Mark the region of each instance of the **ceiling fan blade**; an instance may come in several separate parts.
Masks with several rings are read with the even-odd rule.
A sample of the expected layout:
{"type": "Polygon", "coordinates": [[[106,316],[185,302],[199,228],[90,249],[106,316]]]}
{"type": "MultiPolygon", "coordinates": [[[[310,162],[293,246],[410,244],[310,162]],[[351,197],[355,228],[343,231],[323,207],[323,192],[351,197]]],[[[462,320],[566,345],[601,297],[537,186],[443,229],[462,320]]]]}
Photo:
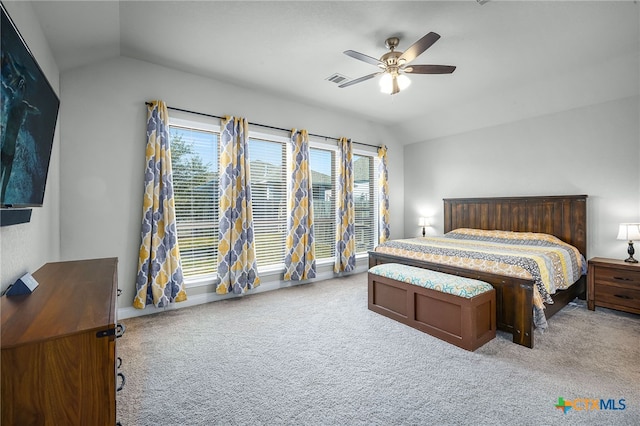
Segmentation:
{"type": "Polygon", "coordinates": [[[405,68],[402,70],[406,73],[417,74],[446,74],[453,73],[457,66],[441,65],[413,65],[405,68]]]}
{"type": "Polygon", "coordinates": [[[412,61],[435,43],[440,37],[437,33],[431,32],[424,36],[419,40],[412,45],[400,56],[398,60],[404,60],[405,64],[412,61]]]}
{"type": "Polygon", "coordinates": [[[382,73],[383,72],[376,72],[350,81],[342,84],[337,87],[343,88],[362,82],[370,79],[382,73]]]}
{"type": "Polygon", "coordinates": [[[384,67],[384,63],[383,63],[379,60],[370,56],[351,50],[347,50],[343,52],[343,53],[351,57],[371,64],[384,67]]]}

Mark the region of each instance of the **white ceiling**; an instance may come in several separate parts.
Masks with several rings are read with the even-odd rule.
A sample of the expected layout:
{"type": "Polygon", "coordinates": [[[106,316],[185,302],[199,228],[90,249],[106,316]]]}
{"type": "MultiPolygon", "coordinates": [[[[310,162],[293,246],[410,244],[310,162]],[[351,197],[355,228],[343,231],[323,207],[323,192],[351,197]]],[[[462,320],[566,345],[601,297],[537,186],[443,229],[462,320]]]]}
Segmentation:
{"type": "MultiPolygon", "coordinates": [[[[348,112],[406,130],[409,142],[419,136],[452,133],[452,129],[438,128],[459,118],[476,127],[638,94],[638,58],[640,54],[640,5],[635,1],[489,1],[482,5],[473,0],[451,1],[295,1],[50,1],[32,2],[61,72],[75,67],[120,55],[163,65],[326,108],[348,112]],[[377,58],[386,53],[385,38],[399,35],[401,52],[431,30],[442,38],[412,63],[457,65],[452,75],[412,75],[410,88],[394,96],[380,93],[375,79],[342,89],[324,79],[337,72],[353,79],[377,71],[376,67],[343,55],[348,48],[377,58]]],[[[456,125],[457,132],[465,130],[465,126],[456,125]]]]}

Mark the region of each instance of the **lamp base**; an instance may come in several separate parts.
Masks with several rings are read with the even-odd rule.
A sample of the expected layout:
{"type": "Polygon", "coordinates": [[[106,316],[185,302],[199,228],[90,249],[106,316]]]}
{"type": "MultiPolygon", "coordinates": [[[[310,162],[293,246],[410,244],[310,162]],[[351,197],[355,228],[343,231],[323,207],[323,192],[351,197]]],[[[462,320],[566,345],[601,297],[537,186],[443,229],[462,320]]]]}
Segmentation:
{"type": "Polygon", "coordinates": [[[635,252],[632,241],[629,241],[628,245],[628,249],[627,251],[629,255],[630,256],[626,259],[624,261],[628,263],[638,263],[638,259],[637,261],[633,256],[635,252]]]}

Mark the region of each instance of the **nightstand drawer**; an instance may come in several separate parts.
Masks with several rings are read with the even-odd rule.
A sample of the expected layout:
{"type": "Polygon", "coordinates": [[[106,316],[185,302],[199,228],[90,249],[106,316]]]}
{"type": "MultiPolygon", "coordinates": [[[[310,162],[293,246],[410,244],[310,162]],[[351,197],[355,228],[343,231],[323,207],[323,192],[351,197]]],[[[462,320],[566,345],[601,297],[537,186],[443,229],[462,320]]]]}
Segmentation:
{"type": "Polygon", "coordinates": [[[636,288],[625,285],[620,285],[610,282],[605,285],[600,284],[596,281],[595,288],[595,298],[598,303],[603,303],[623,306],[631,308],[640,309],[640,288],[636,288]]]}
{"type": "Polygon", "coordinates": [[[595,269],[595,282],[597,286],[600,283],[617,284],[634,288],[640,289],[640,276],[637,272],[619,269],[599,267],[595,269]]]}

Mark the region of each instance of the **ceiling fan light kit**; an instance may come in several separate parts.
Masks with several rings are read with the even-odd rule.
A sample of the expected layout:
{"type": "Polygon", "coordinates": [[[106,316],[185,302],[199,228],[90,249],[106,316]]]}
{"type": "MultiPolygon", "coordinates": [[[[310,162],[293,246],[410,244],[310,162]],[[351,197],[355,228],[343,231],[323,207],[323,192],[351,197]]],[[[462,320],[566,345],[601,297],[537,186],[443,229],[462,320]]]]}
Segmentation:
{"type": "Polygon", "coordinates": [[[450,74],[455,70],[456,66],[444,65],[416,65],[408,66],[408,64],[434,44],[440,37],[437,33],[431,32],[424,36],[408,48],[405,52],[395,51],[400,41],[398,37],[390,37],[385,41],[385,45],[390,51],[386,53],[379,59],[351,50],[344,51],[343,53],[353,58],[379,67],[381,71],[374,73],[343,83],[339,87],[344,88],[370,79],[378,75],[382,74],[379,84],[382,92],[393,95],[407,88],[411,82],[405,73],[418,74],[450,74]]]}
{"type": "Polygon", "coordinates": [[[379,82],[381,92],[385,94],[393,94],[394,86],[393,84],[397,84],[398,90],[401,91],[407,88],[411,84],[411,80],[407,76],[403,74],[397,75],[393,75],[388,73],[384,73],[380,79],[379,82]],[[394,79],[396,82],[394,83],[394,79]]]}

